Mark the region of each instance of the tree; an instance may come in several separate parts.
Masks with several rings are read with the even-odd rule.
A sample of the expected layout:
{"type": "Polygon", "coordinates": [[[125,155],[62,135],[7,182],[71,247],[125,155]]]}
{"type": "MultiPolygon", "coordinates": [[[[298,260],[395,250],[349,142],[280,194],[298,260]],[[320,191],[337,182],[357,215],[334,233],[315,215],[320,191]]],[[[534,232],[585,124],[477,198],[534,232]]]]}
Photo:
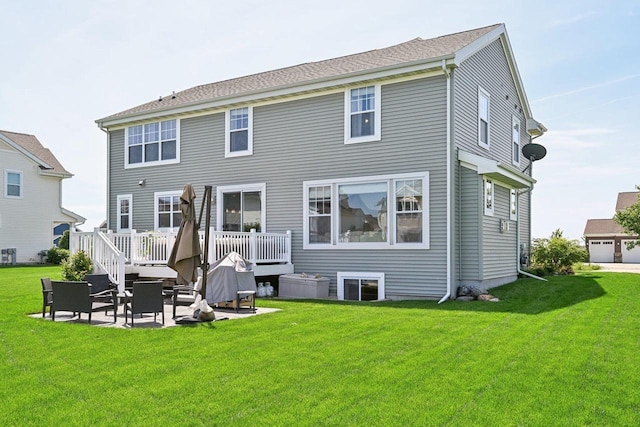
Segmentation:
{"type": "Polygon", "coordinates": [[[564,238],[562,230],[557,229],[551,233],[551,238],[546,238],[534,239],[531,252],[533,268],[541,268],[550,273],[573,273],[572,265],[577,262],[585,262],[588,258],[588,254],[586,250],[582,248],[577,240],[571,240],[564,238]]]}
{"type": "MultiPolygon", "coordinates": [[[[614,217],[614,221],[622,227],[625,233],[631,236],[640,236],[640,196],[639,194],[638,201],[625,209],[617,212],[614,217]]],[[[639,239],[626,242],[627,249],[631,249],[640,244],[640,239],[639,239]]],[[[636,189],[640,190],[640,186],[636,185],[636,189]]]]}
{"type": "Polygon", "coordinates": [[[65,230],[63,234],[60,238],[58,242],[58,247],[64,249],[69,249],[69,242],[70,234],[69,230],[65,230]]]}

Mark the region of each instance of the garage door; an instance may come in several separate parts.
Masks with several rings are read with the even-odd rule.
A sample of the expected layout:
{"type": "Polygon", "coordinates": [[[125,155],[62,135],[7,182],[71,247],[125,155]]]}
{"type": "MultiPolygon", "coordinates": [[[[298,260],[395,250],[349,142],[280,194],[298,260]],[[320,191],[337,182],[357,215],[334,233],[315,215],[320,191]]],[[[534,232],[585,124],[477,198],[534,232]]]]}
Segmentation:
{"type": "Polygon", "coordinates": [[[622,263],[640,263],[640,246],[636,246],[630,250],[627,249],[625,244],[629,240],[622,240],[622,263]]]}
{"type": "Polygon", "coordinates": [[[589,240],[589,246],[590,262],[595,263],[612,263],[614,258],[614,247],[613,240],[589,240]]]}

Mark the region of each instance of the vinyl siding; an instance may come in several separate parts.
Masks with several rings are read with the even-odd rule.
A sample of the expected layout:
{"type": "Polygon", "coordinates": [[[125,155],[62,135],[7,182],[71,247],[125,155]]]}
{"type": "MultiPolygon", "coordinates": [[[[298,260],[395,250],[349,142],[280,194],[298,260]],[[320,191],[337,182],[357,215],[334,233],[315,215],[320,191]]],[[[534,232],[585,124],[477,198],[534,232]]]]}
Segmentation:
{"type": "MultiPolygon", "coordinates": [[[[529,137],[525,130],[525,119],[500,40],[496,40],[485,48],[468,58],[453,73],[454,124],[453,135],[455,147],[478,155],[512,165],[512,116],[517,117],[521,122],[520,147],[529,142],[529,137]],[[490,150],[478,145],[478,87],[490,94],[490,150]]],[[[482,176],[470,170],[461,167],[461,237],[462,270],[459,278],[465,282],[475,282],[488,286],[503,283],[517,276],[516,221],[510,221],[510,231],[500,234],[500,219],[509,220],[509,189],[495,184],[495,211],[493,217],[484,216],[482,202],[482,176]],[[477,243],[473,239],[477,237],[474,232],[473,214],[466,211],[479,212],[477,243]],[[479,248],[478,257],[473,257],[474,248],[479,248]]],[[[526,194],[520,197],[519,226],[522,244],[528,242],[530,234],[530,195],[526,194]]],[[[521,157],[519,166],[511,166],[522,171],[526,169],[529,162],[521,157]]]]}
{"type": "Polygon", "coordinates": [[[5,145],[0,151],[0,248],[16,248],[16,262],[21,263],[32,263],[40,261],[38,251],[50,249],[53,245],[53,226],[63,222],[72,224],[73,220],[61,211],[60,204],[61,178],[40,175],[38,165],[21,153],[5,145]],[[9,198],[5,197],[6,184],[5,175],[6,170],[22,172],[21,198],[9,198]]]}
{"type": "Polygon", "coordinates": [[[515,223],[510,224],[509,230],[503,233],[500,230],[500,224],[501,220],[505,220],[509,221],[509,189],[498,185],[494,185],[494,216],[483,215],[482,224],[483,241],[482,256],[483,261],[482,268],[482,280],[491,280],[509,276],[517,275],[516,253],[516,230],[515,223]]]}
{"type": "Polygon", "coordinates": [[[477,281],[480,276],[480,254],[482,253],[481,234],[482,204],[481,200],[482,196],[482,180],[476,172],[463,167],[459,167],[460,181],[460,235],[459,246],[460,280],[464,283],[477,281]]]}
{"type": "MultiPolygon", "coordinates": [[[[441,297],[446,291],[446,87],[444,77],[433,77],[383,85],[381,89],[382,141],[344,145],[344,93],[337,93],[254,107],[253,112],[253,156],[224,158],[224,112],[180,120],[180,164],[124,169],[124,131],[111,132],[110,226],[114,229],[117,194],[133,194],[133,227],[140,230],[153,228],[153,192],[180,190],[188,182],[193,183],[199,196],[205,183],[215,186],[266,183],[266,232],[292,231],[293,262],[297,272],[318,273],[331,278],[331,294],[336,295],[336,272],[341,271],[359,271],[382,272],[386,273],[386,292],[388,298],[413,297],[441,297]],[[363,250],[353,249],[303,250],[303,181],[406,173],[429,171],[430,249],[415,250],[403,249],[363,250]],[[136,184],[142,179],[147,181],[143,188],[136,184]]],[[[214,211],[211,224],[217,224],[214,211]]]]}
{"type": "MultiPolygon", "coordinates": [[[[512,158],[512,146],[511,142],[512,116],[518,117],[521,123],[520,142],[521,147],[529,141],[529,137],[525,130],[525,118],[500,40],[497,40],[465,61],[454,72],[454,90],[455,146],[478,155],[511,164],[512,158]],[[490,149],[488,150],[478,145],[478,86],[490,93],[490,149]]],[[[528,164],[528,160],[521,158],[519,169],[524,170],[528,164]]]]}

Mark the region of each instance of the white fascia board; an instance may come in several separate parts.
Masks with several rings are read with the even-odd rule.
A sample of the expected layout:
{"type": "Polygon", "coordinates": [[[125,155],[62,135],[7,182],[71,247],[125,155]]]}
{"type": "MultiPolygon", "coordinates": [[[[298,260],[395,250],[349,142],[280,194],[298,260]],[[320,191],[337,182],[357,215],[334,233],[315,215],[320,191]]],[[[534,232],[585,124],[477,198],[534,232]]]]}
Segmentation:
{"type": "Polygon", "coordinates": [[[458,150],[458,159],[461,165],[467,168],[474,170],[479,174],[490,178],[501,183],[505,184],[511,188],[531,188],[536,182],[536,180],[504,163],[473,154],[462,150],[458,150]]]}
{"type": "Polygon", "coordinates": [[[0,140],[6,143],[17,151],[21,153],[39,165],[47,169],[53,169],[53,167],[18,144],[12,141],[12,140],[0,133],[0,140]]]}
{"type": "Polygon", "coordinates": [[[73,174],[69,173],[57,172],[50,170],[44,169],[40,169],[39,172],[40,175],[47,176],[57,177],[63,179],[70,178],[74,176],[73,174]]]}
{"type": "Polygon", "coordinates": [[[312,93],[335,87],[345,87],[365,81],[371,81],[389,79],[399,75],[417,73],[433,70],[441,70],[443,59],[448,66],[453,66],[454,55],[447,55],[436,58],[397,65],[347,74],[337,77],[324,78],[302,84],[285,85],[270,89],[245,92],[240,95],[233,95],[215,98],[214,100],[204,100],[182,105],[122,116],[111,119],[99,119],[95,121],[101,129],[107,129],[114,126],[121,125],[135,121],[142,121],[167,116],[185,114],[192,112],[220,108],[226,108],[238,104],[246,104],[257,100],[286,97],[305,92],[312,93]]]}
{"type": "Polygon", "coordinates": [[[80,215],[77,214],[71,211],[61,207],[61,212],[66,215],[70,217],[75,221],[75,225],[81,225],[85,223],[86,219],[80,215]]]}

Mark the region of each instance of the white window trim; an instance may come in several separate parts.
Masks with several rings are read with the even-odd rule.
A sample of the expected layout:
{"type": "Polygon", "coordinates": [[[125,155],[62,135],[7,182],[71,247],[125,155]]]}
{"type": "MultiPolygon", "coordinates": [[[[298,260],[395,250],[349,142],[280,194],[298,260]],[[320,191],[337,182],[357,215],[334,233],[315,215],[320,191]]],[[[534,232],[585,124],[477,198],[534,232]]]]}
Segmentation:
{"type": "Polygon", "coordinates": [[[253,155],[253,106],[241,106],[239,107],[233,108],[226,110],[225,115],[225,158],[242,156],[253,155]],[[230,126],[230,112],[233,110],[239,109],[242,108],[248,108],[248,141],[247,150],[241,151],[236,151],[232,152],[230,146],[231,140],[230,135],[231,131],[230,126]]]}
{"type": "Polygon", "coordinates": [[[516,189],[510,189],[509,211],[510,213],[510,220],[515,221],[517,221],[518,217],[519,205],[518,207],[519,202],[518,193],[516,189]],[[512,206],[515,206],[515,213],[512,209],[512,206]],[[515,198],[515,200],[512,199],[515,198]]]}
{"type": "Polygon", "coordinates": [[[158,207],[158,198],[164,196],[176,196],[180,197],[184,191],[178,190],[174,191],[154,192],[154,230],[159,231],[178,231],[180,224],[174,224],[174,227],[159,227],[159,223],[158,218],[159,214],[158,207]]]}
{"type": "MultiPolygon", "coordinates": [[[[132,227],[132,221],[133,217],[132,213],[133,211],[132,194],[124,194],[120,195],[117,195],[117,226],[116,228],[118,232],[126,231],[127,232],[131,231],[132,227]],[[121,203],[124,199],[129,201],[129,211],[128,215],[129,219],[129,228],[121,228],[121,203]]],[[[156,211],[157,209],[157,203],[156,205],[156,211]]]]}
{"type": "Polygon", "coordinates": [[[22,199],[24,196],[24,182],[23,175],[22,171],[6,169],[4,175],[4,197],[11,199],[22,199]],[[18,174],[20,179],[19,187],[20,189],[20,195],[18,196],[8,195],[8,186],[9,184],[8,179],[8,175],[11,174],[18,174]]]}
{"type": "Polygon", "coordinates": [[[261,233],[267,233],[266,218],[266,199],[267,195],[266,190],[266,183],[255,183],[253,184],[248,184],[224,186],[218,186],[216,189],[216,229],[221,231],[223,228],[224,215],[223,208],[223,197],[224,193],[233,192],[261,192],[261,233]]]}
{"type": "Polygon", "coordinates": [[[520,142],[522,125],[519,117],[512,115],[512,129],[511,133],[512,137],[512,163],[515,167],[520,165],[521,149],[521,140],[520,142]],[[514,129],[516,124],[518,124],[518,138],[516,142],[514,135],[514,129]],[[514,144],[517,144],[517,148],[518,149],[514,150],[514,144]],[[517,155],[517,161],[516,158],[516,153],[517,155]]]}
{"type": "Polygon", "coordinates": [[[495,204],[495,185],[496,185],[494,181],[490,179],[484,178],[482,184],[482,201],[483,205],[484,215],[489,216],[494,216],[495,204]],[[487,183],[491,183],[491,198],[492,202],[490,208],[487,207],[486,199],[487,193],[487,183]]]}
{"type": "Polygon", "coordinates": [[[491,113],[491,98],[489,93],[479,86],[478,89],[478,94],[477,105],[478,109],[477,120],[477,133],[478,145],[486,149],[490,149],[491,137],[491,119],[490,121],[491,113]],[[483,143],[480,138],[481,132],[480,102],[482,96],[485,96],[487,99],[487,144],[483,143]]]}
{"type": "Polygon", "coordinates": [[[381,140],[381,86],[379,83],[374,85],[369,85],[350,87],[345,90],[345,115],[344,119],[345,129],[345,144],[379,141],[381,140]],[[374,86],[374,94],[375,98],[374,105],[374,134],[366,136],[351,138],[351,90],[370,86],[374,86]]]}
{"type": "Polygon", "coordinates": [[[342,249],[361,249],[365,250],[374,249],[392,249],[396,250],[413,249],[430,249],[430,232],[429,203],[430,199],[429,172],[418,172],[402,174],[343,178],[329,180],[303,181],[303,250],[342,249]],[[340,242],[338,230],[339,220],[338,186],[343,184],[376,182],[387,181],[387,195],[394,194],[393,201],[388,198],[387,228],[388,242],[340,242]],[[396,220],[397,214],[395,206],[395,195],[394,184],[396,180],[404,180],[407,179],[423,179],[422,210],[422,233],[423,241],[419,243],[396,243],[396,220]],[[309,199],[308,195],[310,187],[318,186],[331,186],[331,203],[331,243],[309,243],[309,217],[308,213],[309,199]]]}
{"type": "MultiPolygon", "coordinates": [[[[180,163],[180,119],[176,119],[176,159],[161,160],[150,162],[144,162],[132,164],[129,164],[129,151],[128,146],[129,128],[133,126],[127,126],[125,129],[124,148],[124,168],[129,169],[138,168],[180,163]]],[[[173,119],[166,119],[164,120],[156,120],[140,123],[142,125],[170,120],[175,120],[173,119]]]]}
{"type": "Polygon", "coordinates": [[[337,272],[337,296],[338,300],[344,300],[344,279],[354,279],[363,280],[361,279],[378,280],[378,300],[385,300],[385,273],[381,272],[337,272]]]}

